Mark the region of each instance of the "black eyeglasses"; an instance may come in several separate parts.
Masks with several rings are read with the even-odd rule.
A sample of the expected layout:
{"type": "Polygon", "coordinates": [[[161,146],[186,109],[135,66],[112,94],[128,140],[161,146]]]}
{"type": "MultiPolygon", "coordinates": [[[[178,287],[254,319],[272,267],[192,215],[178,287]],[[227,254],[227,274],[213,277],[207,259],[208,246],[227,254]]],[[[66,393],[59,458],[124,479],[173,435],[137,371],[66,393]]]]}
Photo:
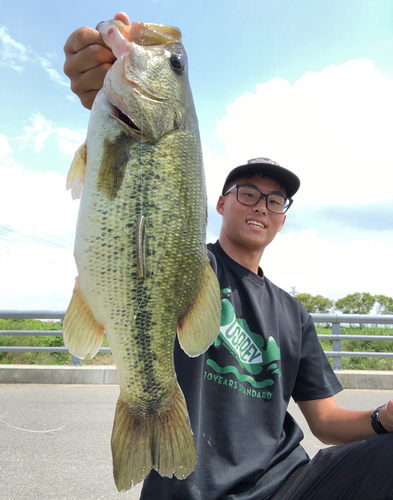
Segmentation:
{"type": "Polygon", "coordinates": [[[264,194],[257,188],[255,186],[236,184],[229,189],[224,195],[225,196],[231,191],[236,188],[236,197],[238,202],[244,205],[253,206],[259,202],[261,198],[265,198],[266,206],[269,211],[276,214],[285,214],[292,204],[294,200],[280,194],[264,194]]]}

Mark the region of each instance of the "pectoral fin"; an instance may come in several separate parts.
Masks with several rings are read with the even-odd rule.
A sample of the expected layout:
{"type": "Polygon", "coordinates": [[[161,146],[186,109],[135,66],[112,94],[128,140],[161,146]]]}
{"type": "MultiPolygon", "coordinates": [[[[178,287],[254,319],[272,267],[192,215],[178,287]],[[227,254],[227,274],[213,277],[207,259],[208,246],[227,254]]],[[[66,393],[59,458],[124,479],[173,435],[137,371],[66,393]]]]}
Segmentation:
{"type": "Polygon", "coordinates": [[[99,349],[103,340],[104,328],[95,319],[80,289],[78,278],[77,277],[72,297],[64,318],[63,327],[64,344],[68,347],[71,354],[82,359],[89,353],[93,357],[99,349]]]}
{"type": "Polygon", "coordinates": [[[118,192],[121,187],[124,177],[126,166],[130,156],[129,146],[132,139],[124,132],[122,132],[115,137],[108,137],[103,140],[103,154],[98,175],[98,190],[105,194],[112,202],[116,197],[118,192]]]}
{"type": "Polygon", "coordinates": [[[220,327],[221,304],[219,283],[214,273],[209,264],[208,258],[206,256],[206,263],[203,277],[200,289],[195,301],[189,309],[183,319],[179,322],[177,330],[179,342],[182,348],[189,356],[194,357],[199,355],[205,351],[214,341],[218,335],[220,327]]]}
{"type": "Polygon", "coordinates": [[[71,189],[71,194],[73,199],[79,199],[81,196],[86,168],[87,152],[86,142],[84,142],[78,149],[75,154],[69,171],[67,177],[66,186],[67,190],[71,189]]]}

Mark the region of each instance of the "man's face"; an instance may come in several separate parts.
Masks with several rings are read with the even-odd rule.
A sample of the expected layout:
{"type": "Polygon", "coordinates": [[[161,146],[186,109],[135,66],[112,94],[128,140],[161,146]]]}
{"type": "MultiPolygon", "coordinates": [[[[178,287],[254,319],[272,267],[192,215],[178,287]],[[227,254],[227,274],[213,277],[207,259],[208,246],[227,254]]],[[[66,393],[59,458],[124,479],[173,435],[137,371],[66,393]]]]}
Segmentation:
{"type": "MultiPolygon", "coordinates": [[[[264,248],[272,241],[277,233],[282,229],[286,216],[283,214],[275,214],[267,210],[266,205],[265,198],[261,198],[256,206],[247,206],[238,202],[236,198],[236,189],[234,189],[225,196],[221,195],[217,204],[217,210],[223,217],[220,239],[224,238],[230,244],[238,249],[263,252],[264,248]]],[[[243,184],[252,185],[258,188],[263,194],[279,193],[285,196],[286,194],[277,182],[257,176],[250,178],[238,178],[229,188],[236,184],[243,184]]]]}

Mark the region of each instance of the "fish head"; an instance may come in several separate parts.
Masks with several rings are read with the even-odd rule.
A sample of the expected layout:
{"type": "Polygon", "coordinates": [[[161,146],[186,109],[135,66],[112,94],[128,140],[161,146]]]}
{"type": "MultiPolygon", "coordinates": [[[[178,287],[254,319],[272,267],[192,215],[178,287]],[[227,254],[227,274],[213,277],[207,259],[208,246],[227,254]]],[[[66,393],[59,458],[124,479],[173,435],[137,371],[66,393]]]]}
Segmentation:
{"type": "Polygon", "coordinates": [[[97,25],[104,41],[113,51],[117,59],[107,73],[104,83],[103,90],[110,103],[119,111],[117,117],[130,128],[130,133],[145,142],[156,143],[163,136],[180,129],[185,130],[191,124],[196,122],[195,110],[188,78],[188,64],[186,52],[181,42],[181,33],[177,28],[154,24],[145,24],[134,22],[129,27],[118,21],[109,21],[97,25]]]}

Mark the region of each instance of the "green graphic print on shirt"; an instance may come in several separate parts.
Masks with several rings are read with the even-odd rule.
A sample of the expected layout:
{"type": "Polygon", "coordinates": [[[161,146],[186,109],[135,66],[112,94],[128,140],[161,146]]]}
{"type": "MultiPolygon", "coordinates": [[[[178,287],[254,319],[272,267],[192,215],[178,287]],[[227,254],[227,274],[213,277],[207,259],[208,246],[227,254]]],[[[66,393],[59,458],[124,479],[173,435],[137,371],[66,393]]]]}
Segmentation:
{"type": "Polygon", "coordinates": [[[235,309],[227,297],[231,294],[231,289],[222,289],[220,294],[224,297],[222,300],[222,305],[220,329],[220,333],[214,344],[217,348],[223,344],[236,359],[239,364],[251,374],[249,375],[245,374],[241,375],[237,367],[231,365],[223,367],[219,366],[214,360],[208,359],[206,362],[217,374],[224,375],[232,372],[242,384],[246,382],[256,389],[260,389],[274,384],[273,378],[265,378],[264,380],[256,381],[255,376],[260,374],[266,366],[266,375],[270,377],[275,373],[281,378],[281,373],[276,362],[280,360],[280,350],[276,342],[273,337],[269,337],[266,349],[263,349],[265,342],[262,336],[251,331],[245,319],[240,319],[236,318],[235,309]]]}

